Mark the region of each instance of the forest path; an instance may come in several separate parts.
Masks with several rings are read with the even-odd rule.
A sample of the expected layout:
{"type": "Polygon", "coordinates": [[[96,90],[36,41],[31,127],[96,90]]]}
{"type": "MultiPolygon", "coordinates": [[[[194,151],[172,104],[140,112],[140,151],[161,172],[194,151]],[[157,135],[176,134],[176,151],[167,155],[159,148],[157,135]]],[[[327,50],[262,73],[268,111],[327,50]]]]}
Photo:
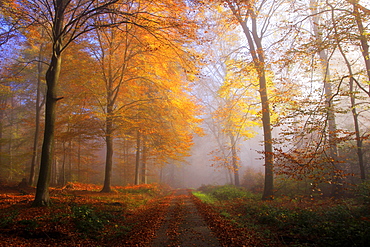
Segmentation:
{"type": "Polygon", "coordinates": [[[174,195],[169,207],[167,214],[160,228],[157,230],[156,235],[151,244],[151,247],[178,246],[184,247],[197,246],[210,246],[221,247],[221,245],[198,211],[189,194],[188,190],[174,190],[174,195]]]}

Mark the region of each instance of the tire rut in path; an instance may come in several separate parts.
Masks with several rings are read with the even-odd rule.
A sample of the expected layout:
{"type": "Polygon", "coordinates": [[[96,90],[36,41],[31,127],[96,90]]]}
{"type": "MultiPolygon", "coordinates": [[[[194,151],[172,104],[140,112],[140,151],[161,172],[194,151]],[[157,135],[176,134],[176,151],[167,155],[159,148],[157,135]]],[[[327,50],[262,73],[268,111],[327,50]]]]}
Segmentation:
{"type": "Polygon", "coordinates": [[[176,190],[172,200],[167,214],[161,227],[157,231],[156,235],[151,244],[151,247],[178,246],[184,247],[197,246],[221,247],[222,246],[206,223],[198,212],[196,207],[191,199],[187,190],[176,190]]]}

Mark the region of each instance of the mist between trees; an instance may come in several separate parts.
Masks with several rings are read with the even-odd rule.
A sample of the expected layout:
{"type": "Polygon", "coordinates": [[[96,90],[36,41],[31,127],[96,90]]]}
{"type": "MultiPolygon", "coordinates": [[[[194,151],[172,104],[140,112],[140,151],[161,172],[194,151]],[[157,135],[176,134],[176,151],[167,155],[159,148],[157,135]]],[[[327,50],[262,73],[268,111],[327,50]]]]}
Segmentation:
{"type": "Polygon", "coordinates": [[[295,194],[339,197],[346,195],[352,186],[366,181],[368,174],[369,136],[368,132],[370,87],[369,26],[370,5],[364,1],[351,0],[331,1],[311,0],[297,1],[121,1],[77,0],[73,1],[5,0],[0,3],[0,82],[0,174],[2,182],[19,182],[24,178],[28,185],[37,187],[34,205],[50,205],[49,186],[62,186],[71,181],[104,184],[102,191],[109,192],[112,185],[120,185],[162,182],[177,187],[196,187],[206,183],[215,184],[231,183],[261,193],[263,200],[273,199],[276,194],[295,194]]]}

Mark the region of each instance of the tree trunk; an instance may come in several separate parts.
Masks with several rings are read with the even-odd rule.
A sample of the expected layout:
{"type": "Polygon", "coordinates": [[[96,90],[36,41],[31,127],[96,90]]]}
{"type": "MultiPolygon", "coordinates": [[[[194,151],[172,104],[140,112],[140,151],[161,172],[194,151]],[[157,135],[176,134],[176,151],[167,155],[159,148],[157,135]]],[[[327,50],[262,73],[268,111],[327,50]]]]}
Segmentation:
{"type": "MultiPolygon", "coordinates": [[[[361,48],[365,64],[366,70],[366,74],[368,78],[369,82],[370,80],[370,57],[368,39],[367,34],[364,28],[363,24],[363,20],[359,11],[358,4],[358,0],[354,0],[350,2],[352,2],[354,9],[354,14],[359,33],[359,36],[362,50],[361,48]]],[[[369,86],[368,94],[370,97],[370,84],[369,86]]]]}
{"type": "Polygon", "coordinates": [[[239,172],[239,167],[237,155],[236,146],[236,142],[234,137],[233,134],[231,134],[229,135],[231,144],[232,158],[232,165],[234,177],[234,185],[238,187],[240,187],[239,172]]]}
{"type": "Polygon", "coordinates": [[[233,178],[231,170],[227,167],[225,170],[226,172],[226,180],[227,180],[229,184],[234,184],[233,182],[233,178]]]}
{"type": "MultiPolygon", "coordinates": [[[[14,117],[14,111],[11,111],[10,114],[10,127],[9,134],[8,153],[9,158],[8,161],[9,172],[7,177],[8,181],[12,181],[13,179],[13,134],[15,131],[13,128],[15,124],[14,117]]],[[[15,109],[14,95],[12,95],[11,98],[11,109],[15,109]]]]}
{"type": "Polygon", "coordinates": [[[355,129],[356,141],[357,147],[356,147],[358,159],[358,162],[360,170],[360,176],[361,180],[365,181],[366,179],[365,167],[363,154],[363,150],[362,139],[360,134],[360,130],[358,118],[358,114],[356,110],[356,101],[353,89],[354,84],[352,75],[350,78],[350,93],[351,93],[350,97],[351,103],[352,113],[355,129]]]}
{"type": "Polygon", "coordinates": [[[135,169],[135,185],[138,185],[140,182],[139,177],[140,179],[140,171],[139,173],[140,165],[140,154],[141,142],[141,138],[139,128],[137,131],[136,154],[135,169]]]}
{"type": "Polygon", "coordinates": [[[53,22],[53,50],[50,64],[46,74],[46,80],[47,88],[45,110],[45,124],[44,139],[42,149],[40,169],[36,192],[35,198],[32,206],[49,206],[50,202],[49,189],[51,170],[53,160],[54,148],[54,142],[55,120],[57,97],[57,85],[60,73],[62,56],[62,44],[63,34],[62,36],[64,13],[65,10],[64,5],[64,0],[57,0],[55,3],[55,18],[53,22]]]}
{"type": "MultiPolygon", "coordinates": [[[[323,78],[325,98],[325,105],[327,113],[328,133],[328,137],[330,152],[330,157],[333,161],[332,160],[333,167],[332,178],[333,182],[332,193],[333,196],[339,196],[341,188],[340,183],[340,178],[334,174],[336,174],[335,170],[340,169],[338,162],[338,158],[337,137],[337,132],[335,116],[334,107],[332,103],[332,96],[333,98],[332,87],[330,81],[329,60],[328,56],[325,50],[323,49],[316,53],[318,53],[323,70],[323,78]]],[[[322,39],[320,30],[318,28],[319,21],[317,9],[317,4],[316,0],[310,0],[310,8],[313,15],[312,19],[313,31],[315,37],[319,45],[322,43],[322,39]]]]}
{"type": "Polygon", "coordinates": [[[58,183],[59,186],[64,186],[66,183],[66,155],[67,157],[66,150],[66,144],[64,140],[62,144],[63,153],[62,164],[60,168],[58,183]]]}
{"type": "Polygon", "coordinates": [[[41,108],[42,110],[43,103],[41,100],[41,76],[43,68],[41,60],[42,60],[42,57],[43,45],[40,46],[39,54],[38,58],[39,60],[37,68],[38,73],[37,82],[36,103],[35,114],[35,129],[33,147],[31,165],[30,169],[30,173],[28,182],[29,186],[32,186],[34,182],[35,178],[36,162],[37,162],[38,152],[39,140],[40,128],[41,108]]]}
{"type": "Polygon", "coordinates": [[[56,93],[56,85],[58,81],[59,77],[61,62],[61,56],[60,52],[54,52],[46,77],[47,87],[45,120],[44,143],[43,141],[41,160],[39,176],[36,193],[35,199],[33,203],[34,206],[50,206],[49,188],[51,168],[53,160],[54,146],[54,138],[55,120],[56,104],[57,100],[56,93]]]}
{"type": "Polygon", "coordinates": [[[114,106],[116,97],[115,93],[114,84],[114,75],[112,67],[112,57],[114,52],[112,48],[112,43],[110,43],[108,54],[108,59],[107,63],[108,69],[107,74],[105,78],[106,84],[107,107],[106,114],[107,114],[106,119],[106,160],[105,175],[104,184],[103,188],[101,192],[111,192],[111,183],[113,164],[113,152],[114,154],[113,146],[114,138],[113,134],[114,130],[114,106]]]}
{"type": "Polygon", "coordinates": [[[274,185],[273,184],[273,157],[272,138],[271,127],[270,114],[269,103],[267,93],[267,89],[265,77],[261,77],[260,80],[260,94],[262,106],[262,118],[264,138],[265,165],[265,182],[263,196],[263,200],[269,200],[273,199],[274,194],[273,189],[274,185]]]}
{"type": "Polygon", "coordinates": [[[3,156],[3,144],[2,146],[3,141],[3,137],[4,127],[3,129],[4,123],[3,125],[4,117],[4,112],[6,108],[6,100],[4,96],[0,97],[0,164],[3,164],[4,161],[3,156]]]}
{"type": "Polygon", "coordinates": [[[146,139],[144,134],[143,138],[142,149],[142,162],[141,183],[143,184],[147,184],[147,152],[146,139]]]}
{"type": "Polygon", "coordinates": [[[77,163],[77,179],[80,183],[81,181],[81,134],[79,134],[78,139],[78,146],[77,163]]]}
{"type": "Polygon", "coordinates": [[[112,176],[113,158],[113,109],[112,104],[108,103],[107,111],[106,126],[106,162],[105,177],[104,184],[103,188],[101,192],[111,192],[111,178],[112,176]]]}
{"type": "Polygon", "coordinates": [[[247,39],[254,66],[258,74],[259,84],[259,91],[262,108],[262,119],[264,139],[265,172],[265,179],[264,190],[262,198],[264,200],[269,200],[273,199],[274,194],[273,187],[273,159],[272,136],[271,130],[270,109],[268,96],[267,91],[267,85],[265,73],[265,64],[264,51],[262,45],[262,37],[258,37],[257,22],[257,15],[251,7],[250,12],[250,20],[252,28],[251,31],[247,24],[247,20],[243,20],[241,15],[235,8],[232,3],[229,2],[229,6],[235,16],[240,24],[247,39]]]}
{"type": "Polygon", "coordinates": [[[72,158],[73,158],[72,155],[72,142],[73,141],[69,140],[68,147],[68,172],[67,174],[66,183],[71,182],[72,182],[72,161],[73,163],[72,158]]]}
{"type": "MultiPolygon", "coordinates": [[[[345,62],[350,76],[349,83],[350,100],[351,106],[351,110],[353,118],[355,130],[356,141],[357,147],[356,147],[358,159],[358,163],[360,171],[360,175],[362,181],[366,179],[365,167],[364,160],[362,139],[360,134],[360,130],[358,118],[358,114],[356,108],[356,100],[354,88],[354,81],[353,77],[354,77],[351,64],[347,58],[344,51],[343,50],[339,41],[337,39],[337,42],[338,48],[345,62]]],[[[335,26],[335,32],[337,35],[337,30],[335,26]]]]}

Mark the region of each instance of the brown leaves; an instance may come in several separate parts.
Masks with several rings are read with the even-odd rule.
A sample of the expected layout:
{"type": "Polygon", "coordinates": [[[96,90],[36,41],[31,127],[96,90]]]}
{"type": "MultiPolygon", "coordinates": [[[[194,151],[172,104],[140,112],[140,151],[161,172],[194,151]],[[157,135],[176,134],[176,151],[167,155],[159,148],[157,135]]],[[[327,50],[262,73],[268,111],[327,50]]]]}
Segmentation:
{"type": "Polygon", "coordinates": [[[233,246],[237,247],[244,246],[263,246],[263,244],[257,236],[256,232],[253,232],[252,230],[240,227],[237,227],[229,221],[220,215],[211,205],[207,204],[201,202],[197,197],[193,196],[192,198],[198,209],[198,210],[206,220],[212,230],[222,242],[223,246],[227,246],[231,247],[233,246]]]}
{"type": "Polygon", "coordinates": [[[31,205],[34,195],[23,195],[14,189],[4,189],[0,195],[0,246],[135,246],[147,246],[159,226],[168,205],[169,197],[162,197],[163,189],[157,184],[149,185],[118,187],[114,187],[115,193],[100,193],[101,186],[76,183],[71,183],[63,188],[51,190],[53,204],[49,207],[32,208],[31,205]],[[87,231],[94,228],[98,231],[92,235],[87,231]]]}

